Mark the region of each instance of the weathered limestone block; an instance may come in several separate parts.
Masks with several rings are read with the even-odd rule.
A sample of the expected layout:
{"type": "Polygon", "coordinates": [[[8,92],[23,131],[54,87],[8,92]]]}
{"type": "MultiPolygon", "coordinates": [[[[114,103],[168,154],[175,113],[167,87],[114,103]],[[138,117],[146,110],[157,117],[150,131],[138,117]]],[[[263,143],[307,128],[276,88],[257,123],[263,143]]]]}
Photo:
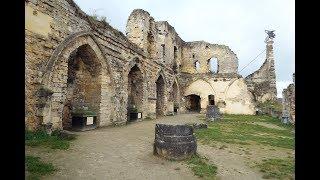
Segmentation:
{"type": "Polygon", "coordinates": [[[154,155],[155,154],[156,154],[168,159],[178,160],[182,160],[188,158],[196,153],[197,149],[197,144],[195,136],[193,134],[193,128],[192,126],[184,125],[172,125],[160,124],[156,124],[155,129],[154,155]]]}

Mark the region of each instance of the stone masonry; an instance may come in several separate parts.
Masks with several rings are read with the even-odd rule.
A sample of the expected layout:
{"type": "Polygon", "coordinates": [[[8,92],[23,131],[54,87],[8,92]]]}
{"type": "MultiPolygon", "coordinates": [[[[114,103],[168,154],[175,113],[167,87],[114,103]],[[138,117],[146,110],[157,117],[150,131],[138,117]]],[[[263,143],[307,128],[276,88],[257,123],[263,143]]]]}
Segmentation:
{"type": "Polygon", "coordinates": [[[288,112],[289,116],[289,121],[293,124],[295,124],[295,73],[293,73],[293,83],[289,84],[287,88],[284,89],[282,93],[283,97],[282,103],[283,107],[283,112],[288,112]]]}
{"type": "Polygon", "coordinates": [[[97,20],[83,12],[72,0],[25,0],[25,96],[25,124],[27,129],[34,130],[47,123],[53,123],[53,129],[63,129],[70,126],[72,110],[83,105],[88,107],[98,115],[98,126],[121,125],[127,122],[130,108],[135,107],[142,113],[143,118],[163,116],[173,113],[175,107],[179,107],[179,113],[186,113],[187,95],[194,95],[199,97],[202,113],[209,102],[209,95],[220,109],[222,113],[245,114],[253,114],[255,101],[253,94],[261,99],[272,97],[275,89],[275,81],[272,42],[268,44],[268,58],[262,69],[263,73],[254,73],[251,78],[242,78],[238,73],[238,59],[236,55],[228,46],[208,43],[204,41],[185,42],[179,36],[173,27],[166,21],[155,21],[148,12],[141,9],[134,10],[130,15],[127,22],[126,35],[110,26],[107,22],[97,20]],[[260,92],[255,93],[252,89],[252,85],[267,82],[272,82],[260,92]],[[218,68],[216,72],[210,72],[209,60],[216,57],[218,68]],[[194,65],[199,64],[199,69],[194,65]]]}
{"type": "Polygon", "coordinates": [[[266,43],[266,57],[265,61],[261,67],[256,71],[245,78],[249,90],[253,95],[255,99],[255,101],[262,102],[266,101],[267,100],[276,100],[277,96],[276,82],[276,78],[274,64],[273,40],[269,39],[266,43]]]}

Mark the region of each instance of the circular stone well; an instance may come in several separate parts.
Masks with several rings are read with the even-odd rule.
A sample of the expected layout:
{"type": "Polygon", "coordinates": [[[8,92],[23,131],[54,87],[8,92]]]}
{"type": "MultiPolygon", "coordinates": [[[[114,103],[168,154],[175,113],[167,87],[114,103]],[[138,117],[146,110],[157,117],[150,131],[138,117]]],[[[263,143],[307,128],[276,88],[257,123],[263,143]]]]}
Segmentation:
{"type": "Polygon", "coordinates": [[[155,129],[155,133],[154,152],[155,156],[156,154],[158,155],[171,160],[182,160],[188,158],[196,153],[197,149],[196,139],[194,135],[193,134],[193,127],[192,127],[188,125],[172,125],[160,124],[156,124],[155,129]]]}

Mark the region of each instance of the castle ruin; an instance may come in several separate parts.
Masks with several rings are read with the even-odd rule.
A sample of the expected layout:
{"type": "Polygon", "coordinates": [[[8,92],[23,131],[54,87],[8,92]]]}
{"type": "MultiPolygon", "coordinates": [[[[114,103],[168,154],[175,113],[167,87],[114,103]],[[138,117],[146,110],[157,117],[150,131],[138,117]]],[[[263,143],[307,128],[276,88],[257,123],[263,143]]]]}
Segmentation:
{"type": "Polygon", "coordinates": [[[72,108],[84,104],[97,113],[97,126],[121,125],[127,123],[130,108],[134,107],[142,113],[143,118],[149,117],[154,118],[171,114],[175,111],[182,113],[193,111],[203,112],[208,104],[218,106],[222,113],[239,114],[254,114],[256,103],[276,98],[275,74],[273,50],[273,40],[268,40],[265,62],[257,71],[244,78],[238,74],[238,57],[228,46],[199,41],[187,42],[181,39],[173,27],[166,21],[157,21],[147,12],[141,9],[134,10],[128,18],[125,35],[112,27],[104,21],[99,21],[83,12],[72,0],[25,0],[25,124],[27,129],[34,130],[43,124],[52,123],[55,129],[65,129],[70,127],[72,108]],[[217,61],[217,70],[213,72],[210,67],[210,61],[217,61]]]}

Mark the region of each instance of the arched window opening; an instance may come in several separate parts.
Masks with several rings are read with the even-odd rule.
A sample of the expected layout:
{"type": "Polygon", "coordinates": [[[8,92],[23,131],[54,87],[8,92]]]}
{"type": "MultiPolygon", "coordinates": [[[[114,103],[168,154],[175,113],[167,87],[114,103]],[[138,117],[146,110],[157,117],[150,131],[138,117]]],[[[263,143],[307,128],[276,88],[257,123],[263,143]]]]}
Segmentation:
{"type": "Polygon", "coordinates": [[[213,58],[215,57],[212,58],[208,60],[208,66],[209,72],[214,73],[218,73],[218,62],[217,58],[213,58]]]}
{"type": "Polygon", "coordinates": [[[197,60],[195,63],[195,68],[198,73],[200,70],[200,64],[197,60]]]}

